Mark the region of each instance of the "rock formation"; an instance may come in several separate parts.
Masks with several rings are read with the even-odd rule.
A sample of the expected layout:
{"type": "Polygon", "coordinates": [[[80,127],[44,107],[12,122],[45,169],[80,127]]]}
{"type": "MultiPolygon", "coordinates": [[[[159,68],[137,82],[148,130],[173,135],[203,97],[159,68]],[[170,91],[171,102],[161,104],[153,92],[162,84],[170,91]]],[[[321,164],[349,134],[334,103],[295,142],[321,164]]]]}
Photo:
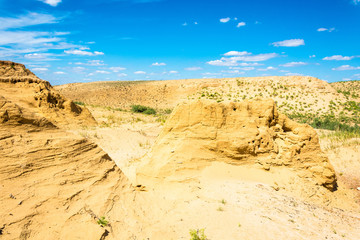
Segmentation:
{"type": "Polygon", "coordinates": [[[134,221],[134,216],[126,220],[131,210],[124,210],[126,206],[125,199],[129,196],[131,203],[134,197],[132,188],[121,171],[107,154],[94,143],[63,130],[72,126],[94,125],[95,121],[87,109],[79,107],[54,91],[49,83],[39,79],[22,65],[10,62],[0,62],[0,239],[104,239],[107,235],[110,240],[115,236],[119,239],[127,239],[131,233],[126,222],[134,221]],[[111,226],[101,227],[97,222],[103,215],[111,226]]]}
{"type": "Polygon", "coordinates": [[[15,113],[17,111],[23,112],[22,117],[26,117],[27,114],[31,112],[33,118],[40,120],[40,119],[45,118],[50,121],[56,126],[69,128],[73,125],[77,126],[78,124],[85,125],[95,125],[96,123],[94,119],[88,110],[77,105],[56,92],[53,89],[49,82],[40,79],[33,74],[30,70],[26,69],[24,65],[7,61],[0,61],[0,95],[0,122],[6,122],[9,117],[10,111],[8,108],[10,105],[14,115],[11,117],[12,121],[18,121],[21,125],[24,120],[16,118],[15,113]]]}
{"type": "Polygon", "coordinates": [[[336,180],[335,173],[326,156],[322,153],[316,132],[309,125],[299,124],[278,113],[274,101],[270,99],[259,99],[235,103],[217,103],[212,101],[200,100],[178,106],[168,120],[161,134],[151,150],[142,160],[143,167],[138,171],[138,179],[154,176],[161,179],[191,171],[195,174],[208,166],[213,162],[222,162],[233,165],[246,166],[250,168],[261,168],[265,171],[274,172],[284,168],[292,171],[292,175],[287,179],[305,186],[323,186],[333,192],[336,188],[336,180]]]}

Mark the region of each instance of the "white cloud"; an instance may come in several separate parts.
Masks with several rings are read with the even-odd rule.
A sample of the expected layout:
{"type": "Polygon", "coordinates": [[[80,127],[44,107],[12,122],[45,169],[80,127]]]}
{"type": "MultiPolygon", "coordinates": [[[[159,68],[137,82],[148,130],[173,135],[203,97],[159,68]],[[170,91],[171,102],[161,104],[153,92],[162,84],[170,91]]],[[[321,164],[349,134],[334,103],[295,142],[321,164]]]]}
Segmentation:
{"type": "Polygon", "coordinates": [[[41,45],[47,43],[59,42],[61,39],[57,37],[52,37],[50,32],[46,32],[24,31],[0,31],[0,45],[6,45],[13,44],[29,46],[30,45],[41,45]]]}
{"type": "Polygon", "coordinates": [[[185,68],[185,70],[190,71],[197,71],[203,69],[200,67],[187,67],[189,68],[185,68]]]}
{"type": "Polygon", "coordinates": [[[359,2],[360,4],[360,0],[353,0],[353,2],[356,6],[359,2]]]}
{"type": "Polygon", "coordinates": [[[194,22],[195,25],[198,25],[198,22],[194,22]]]}
{"type": "Polygon", "coordinates": [[[221,18],[219,21],[222,23],[226,23],[230,21],[230,18],[228,17],[226,18],[221,18]]]}
{"type": "Polygon", "coordinates": [[[120,73],[116,75],[119,77],[126,77],[128,75],[124,73],[120,73]]]}
{"type": "Polygon", "coordinates": [[[122,67],[110,67],[109,69],[114,72],[120,72],[118,71],[126,70],[126,68],[122,67]]]}
{"type": "Polygon", "coordinates": [[[315,55],[310,55],[309,58],[315,58],[317,56],[315,55]]]}
{"type": "Polygon", "coordinates": [[[252,55],[252,53],[245,52],[241,52],[231,51],[225,54],[230,55],[236,55],[232,57],[223,57],[220,59],[207,62],[207,64],[213,65],[216,66],[227,66],[231,67],[236,66],[253,66],[260,65],[257,63],[240,63],[241,61],[246,62],[254,62],[265,61],[278,56],[278,54],[274,53],[270,53],[262,54],[252,55]]]}
{"type": "Polygon", "coordinates": [[[303,76],[303,74],[297,73],[287,73],[284,75],[289,76],[303,76]]]}
{"type": "Polygon", "coordinates": [[[246,23],[244,22],[239,22],[237,25],[238,28],[246,25],[246,23]]]}
{"type": "Polygon", "coordinates": [[[54,54],[46,53],[32,53],[30,54],[26,54],[25,53],[24,58],[35,60],[46,61],[52,60],[56,60],[56,59],[50,57],[54,54]]]}
{"type": "Polygon", "coordinates": [[[263,71],[276,70],[277,68],[270,66],[269,67],[258,69],[257,70],[259,71],[263,71]]]}
{"type": "Polygon", "coordinates": [[[93,52],[81,50],[74,49],[76,50],[67,50],[63,51],[67,54],[77,55],[88,56],[104,55],[104,53],[102,52],[95,51],[93,52]]]}
{"type": "Polygon", "coordinates": [[[2,30],[18,28],[43,24],[48,24],[55,23],[59,20],[57,18],[51,15],[32,12],[31,12],[26,15],[21,15],[17,17],[13,18],[7,17],[0,17],[0,30],[2,30]]]}
{"type": "Polygon", "coordinates": [[[221,71],[222,73],[235,74],[244,74],[244,72],[240,72],[239,70],[225,70],[221,71]]]}
{"type": "Polygon", "coordinates": [[[331,32],[335,30],[335,28],[318,28],[317,31],[320,32],[325,32],[323,31],[331,32]]]}
{"type": "Polygon", "coordinates": [[[48,71],[48,68],[43,67],[40,67],[31,69],[33,71],[48,71]]]}
{"type": "Polygon", "coordinates": [[[356,56],[346,56],[338,55],[334,55],[329,57],[324,57],[323,60],[350,60],[354,58],[356,56]]]}
{"type": "Polygon", "coordinates": [[[45,3],[51,6],[56,7],[58,4],[62,2],[62,0],[40,0],[40,1],[45,3]]]}
{"type": "Polygon", "coordinates": [[[280,41],[272,43],[272,45],[276,46],[277,47],[295,47],[303,45],[305,45],[305,43],[303,39],[292,39],[288,40],[280,41]]]}
{"type": "Polygon", "coordinates": [[[54,72],[54,74],[59,75],[63,75],[67,73],[60,71],[56,71],[58,72],[54,72]]]}
{"type": "Polygon", "coordinates": [[[171,70],[173,71],[169,71],[169,74],[177,74],[178,72],[179,71],[171,70]]]}
{"type": "Polygon", "coordinates": [[[76,72],[81,72],[85,70],[85,68],[83,67],[78,67],[80,66],[76,67],[73,67],[72,70],[76,72]]]}
{"type": "Polygon", "coordinates": [[[102,70],[96,70],[95,73],[104,74],[110,74],[110,72],[102,70]]]}
{"type": "Polygon", "coordinates": [[[79,62],[75,63],[75,65],[79,65],[94,66],[101,66],[105,65],[104,62],[105,61],[99,60],[90,60],[86,63],[83,63],[79,62]]]}
{"type": "Polygon", "coordinates": [[[151,64],[153,65],[151,66],[164,66],[167,64],[163,63],[160,63],[156,62],[151,64]]]}
{"type": "Polygon", "coordinates": [[[238,52],[240,51],[230,51],[226,53],[225,52],[224,56],[240,56],[247,55],[252,54],[246,51],[238,52]]]}
{"type": "Polygon", "coordinates": [[[341,66],[336,68],[332,68],[332,70],[340,71],[349,70],[359,70],[360,68],[360,67],[356,67],[348,65],[343,65],[341,66]]]}
{"type": "Polygon", "coordinates": [[[182,24],[182,26],[187,26],[188,25],[186,21],[185,23],[182,24]]]}
{"type": "Polygon", "coordinates": [[[290,63],[286,63],[279,66],[286,67],[291,67],[300,66],[307,65],[307,63],[303,62],[288,62],[290,63]]]}
{"type": "Polygon", "coordinates": [[[144,71],[135,71],[134,74],[146,74],[146,72],[144,71]]]}

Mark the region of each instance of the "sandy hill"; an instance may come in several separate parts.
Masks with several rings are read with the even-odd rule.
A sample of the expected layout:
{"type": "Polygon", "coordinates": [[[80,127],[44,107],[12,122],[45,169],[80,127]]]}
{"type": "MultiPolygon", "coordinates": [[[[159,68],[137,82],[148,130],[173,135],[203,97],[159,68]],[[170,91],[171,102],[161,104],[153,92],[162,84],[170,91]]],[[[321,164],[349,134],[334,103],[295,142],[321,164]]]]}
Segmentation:
{"type": "Polygon", "coordinates": [[[358,95],[360,88],[358,82],[336,83],[331,84],[313,77],[294,76],[280,77],[273,76],[269,77],[235,78],[219,79],[195,79],[160,81],[118,82],[106,82],[78,83],[56,86],[57,90],[74,101],[82,102],[89,105],[127,109],[133,104],[139,104],[159,109],[173,108],[178,104],[187,100],[202,99],[207,99],[219,102],[237,102],[258,97],[274,99],[280,112],[285,114],[291,118],[303,123],[307,123],[313,126],[320,125],[333,125],[326,128],[334,129],[334,125],[345,124],[360,124],[360,99],[358,95]],[[315,118],[325,121],[325,124],[314,120],[315,118]]]}
{"type": "MultiPolygon", "coordinates": [[[[204,89],[224,87],[223,80],[204,80],[200,88],[197,80],[183,80],[184,86],[175,81],[167,81],[172,90],[162,95],[154,90],[165,87],[154,82],[124,84],[127,90],[121,94],[141,100],[126,100],[126,106],[136,103],[154,106],[148,96],[153,96],[158,108],[170,108],[189,98],[197,100],[177,106],[164,127],[155,117],[107,108],[89,107],[91,113],[84,107],[74,104],[71,100],[86,101],[82,99],[68,98],[55,90],[48,82],[39,79],[22,65],[10,62],[0,62],[0,194],[0,239],[127,239],[136,240],[189,239],[190,229],[203,229],[210,239],[359,239],[360,213],[358,190],[346,185],[344,179],[360,169],[356,148],[353,152],[344,147],[343,159],[334,154],[329,160],[319,148],[317,134],[309,127],[295,123],[278,113],[273,100],[222,100],[209,95],[209,100],[200,100],[208,95],[204,89]],[[143,146],[152,147],[146,156],[141,157],[141,153],[147,153],[143,146]]],[[[56,88],[68,91],[67,95],[80,96],[93,89],[90,101],[98,101],[94,96],[110,101],[124,101],[113,96],[119,88],[107,87],[115,83],[106,83],[101,91],[96,89],[101,83],[88,84],[75,84],[56,88]],[[75,93],[71,93],[69,86],[75,86],[75,93]]],[[[238,86],[238,79],[233,79],[234,86],[238,86]]],[[[331,88],[334,95],[338,92],[331,88]]]]}
{"type": "Polygon", "coordinates": [[[0,93],[0,217],[0,239],[105,239],[106,235],[119,236],[115,239],[127,239],[133,234],[127,225],[137,220],[136,215],[132,215],[131,207],[125,212],[123,208],[127,206],[126,199],[130,199],[129,203],[134,203],[133,189],[124,175],[107,154],[93,142],[65,131],[64,128],[79,128],[83,126],[92,126],[96,124],[92,116],[86,108],[79,107],[53,90],[49,83],[39,79],[22,65],[10,62],[0,62],[0,93]],[[107,220],[111,219],[112,225],[104,228],[97,224],[98,219],[105,215],[107,220]],[[131,216],[128,221],[125,216],[131,216]]]}

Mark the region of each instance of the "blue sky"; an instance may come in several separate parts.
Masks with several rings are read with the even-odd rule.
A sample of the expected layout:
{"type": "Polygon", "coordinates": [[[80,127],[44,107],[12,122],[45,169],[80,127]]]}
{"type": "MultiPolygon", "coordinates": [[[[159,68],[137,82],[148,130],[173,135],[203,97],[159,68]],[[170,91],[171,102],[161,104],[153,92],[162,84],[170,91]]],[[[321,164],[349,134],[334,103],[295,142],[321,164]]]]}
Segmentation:
{"type": "Polygon", "coordinates": [[[329,82],[360,79],[360,0],[272,0],[243,1],[239,0],[192,0],[104,0],[100,1],[78,0],[0,0],[0,59],[23,63],[37,75],[55,85],[73,82],[84,82],[106,80],[163,80],[168,79],[237,77],[302,75],[318,77],[329,82]]]}

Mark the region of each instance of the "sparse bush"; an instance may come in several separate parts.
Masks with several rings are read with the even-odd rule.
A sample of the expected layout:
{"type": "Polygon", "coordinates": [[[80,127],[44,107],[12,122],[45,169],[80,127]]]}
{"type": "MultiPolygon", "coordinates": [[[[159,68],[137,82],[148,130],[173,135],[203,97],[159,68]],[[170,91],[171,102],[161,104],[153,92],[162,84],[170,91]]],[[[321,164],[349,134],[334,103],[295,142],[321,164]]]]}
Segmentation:
{"type": "Polygon", "coordinates": [[[102,227],[104,227],[108,225],[109,223],[105,218],[104,216],[100,218],[99,217],[97,223],[102,227]]]}
{"type": "Polygon", "coordinates": [[[85,103],[80,101],[74,101],[75,104],[83,106],[85,105],[85,103]]]}
{"type": "Polygon", "coordinates": [[[189,240],[207,240],[207,238],[204,233],[204,229],[200,229],[194,230],[196,229],[191,229],[190,232],[191,239],[189,240]]]}
{"type": "Polygon", "coordinates": [[[146,114],[149,115],[154,115],[156,114],[156,110],[150,107],[145,106],[141,105],[132,105],[131,107],[131,111],[133,112],[146,114]]]}

